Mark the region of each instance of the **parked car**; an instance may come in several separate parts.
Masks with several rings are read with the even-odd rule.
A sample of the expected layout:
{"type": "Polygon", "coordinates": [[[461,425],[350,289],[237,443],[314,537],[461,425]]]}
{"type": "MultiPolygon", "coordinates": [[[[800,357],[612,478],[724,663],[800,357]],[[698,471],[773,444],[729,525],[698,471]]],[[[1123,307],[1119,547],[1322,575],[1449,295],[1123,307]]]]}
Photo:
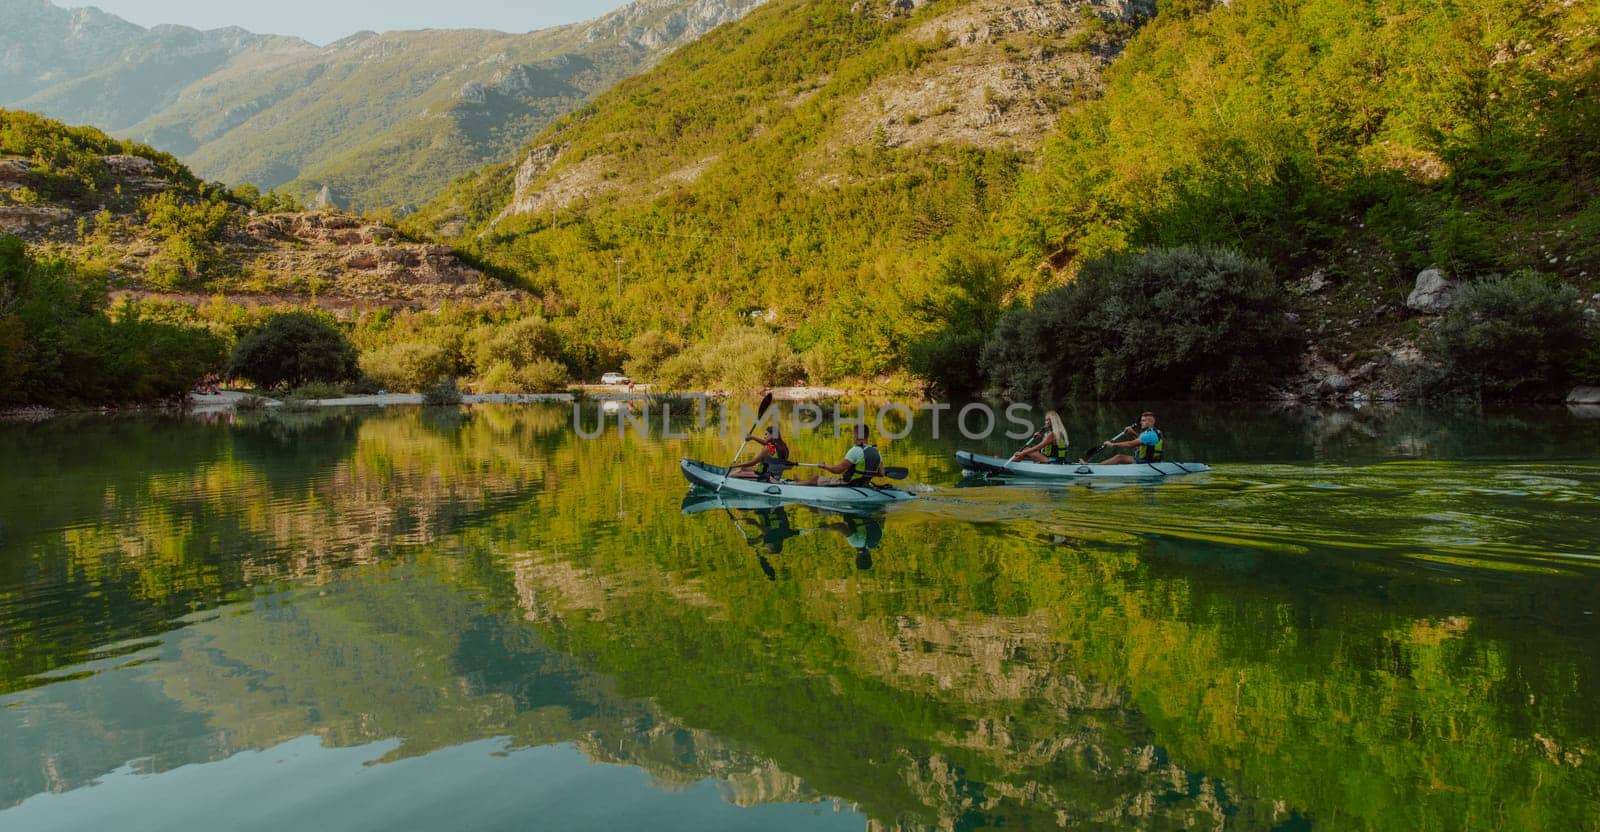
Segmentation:
{"type": "Polygon", "coordinates": [[[624,374],[617,372],[607,372],[601,376],[601,383],[609,385],[624,385],[630,383],[630,379],[624,374]]]}

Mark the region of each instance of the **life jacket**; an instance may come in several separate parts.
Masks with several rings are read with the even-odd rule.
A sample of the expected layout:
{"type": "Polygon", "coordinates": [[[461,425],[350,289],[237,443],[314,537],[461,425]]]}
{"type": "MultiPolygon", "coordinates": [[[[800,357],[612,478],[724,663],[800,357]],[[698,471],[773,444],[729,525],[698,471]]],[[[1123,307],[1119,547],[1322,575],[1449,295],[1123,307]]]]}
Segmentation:
{"type": "Polygon", "coordinates": [[[768,462],[772,459],[787,461],[789,457],[789,450],[787,444],[780,438],[776,437],[764,444],[768,455],[754,467],[754,474],[758,480],[769,481],[776,478],[776,474],[770,471],[768,462]]]}
{"type": "Polygon", "coordinates": [[[1067,455],[1068,445],[1052,435],[1052,440],[1050,444],[1044,446],[1041,450],[1051,463],[1065,463],[1069,461],[1067,455]]]}
{"type": "Polygon", "coordinates": [[[856,463],[848,473],[845,480],[845,484],[869,484],[882,467],[882,460],[880,452],[872,445],[863,446],[863,459],[860,463],[856,463]]]}
{"type": "Polygon", "coordinates": [[[1158,436],[1157,442],[1153,445],[1141,444],[1135,449],[1134,458],[1138,463],[1159,462],[1164,460],[1164,433],[1158,428],[1151,428],[1158,436]]]}

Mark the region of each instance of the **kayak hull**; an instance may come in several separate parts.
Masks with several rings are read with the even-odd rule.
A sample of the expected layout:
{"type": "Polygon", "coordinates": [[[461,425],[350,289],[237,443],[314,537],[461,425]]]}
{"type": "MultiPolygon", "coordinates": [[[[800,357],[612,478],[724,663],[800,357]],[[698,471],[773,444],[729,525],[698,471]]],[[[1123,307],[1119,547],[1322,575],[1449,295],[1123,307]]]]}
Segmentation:
{"type": "Polygon", "coordinates": [[[914,499],[914,495],[903,489],[890,486],[804,486],[785,483],[764,483],[753,480],[725,477],[727,469],[697,460],[683,459],[680,463],[680,469],[687,480],[697,488],[716,490],[720,487],[720,493],[764,498],[775,502],[794,502],[860,505],[881,505],[914,499]]]}
{"type": "Polygon", "coordinates": [[[959,450],[955,455],[959,465],[969,471],[986,474],[1057,480],[1134,479],[1159,479],[1187,474],[1208,472],[1211,468],[1203,463],[1181,462],[1164,462],[1118,465],[1068,463],[1064,464],[1048,464],[1025,461],[1010,462],[1007,458],[995,457],[959,450]]]}

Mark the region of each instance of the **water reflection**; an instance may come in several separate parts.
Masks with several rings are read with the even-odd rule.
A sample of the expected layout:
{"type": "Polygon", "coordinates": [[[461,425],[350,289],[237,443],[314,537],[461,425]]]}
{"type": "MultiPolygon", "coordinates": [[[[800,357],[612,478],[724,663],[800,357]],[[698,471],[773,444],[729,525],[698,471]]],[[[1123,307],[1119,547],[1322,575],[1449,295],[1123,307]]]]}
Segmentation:
{"type": "MultiPolygon", "coordinates": [[[[28,809],[36,795],[96,795],[97,779],[118,784],[306,741],[383,768],[472,747],[450,765],[490,778],[503,753],[570,746],[589,761],[624,764],[680,795],[714,783],[724,806],[810,806],[774,826],[809,827],[837,817],[887,828],[1081,827],[1586,828],[1600,793],[1600,587],[1592,542],[1600,533],[1600,453],[1594,426],[1558,409],[1500,414],[1360,413],[1340,418],[1166,407],[1162,420],[1219,470],[1203,479],[1114,489],[942,488],[886,515],[850,515],[807,507],[685,501],[676,461],[731,453],[714,431],[678,439],[607,435],[579,442],[561,406],[328,412],[285,421],[94,420],[0,428],[0,456],[30,461],[0,471],[0,805],[28,809]]],[[[950,452],[964,440],[913,433],[890,451],[923,482],[956,482],[950,452]]],[[[837,442],[822,433],[792,437],[798,455],[836,451],[837,442]]],[[[721,826],[728,816],[704,804],[675,818],[721,826]]],[[[314,805],[296,784],[272,794],[280,805],[314,805]]],[[[1126,422],[1118,409],[1083,408],[1078,419],[1126,422]]],[[[528,793],[519,820],[537,817],[541,798],[528,793]]]]}
{"type": "Polygon", "coordinates": [[[763,497],[712,494],[692,489],[683,499],[681,511],[686,515],[720,513],[731,520],[740,537],[757,551],[759,567],[769,579],[776,579],[777,573],[768,557],[783,554],[786,541],[817,532],[833,532],[843,537],[844,544],[853,554],[857,570],[872,569],[872,551],[882,545],[886,516],[880,511],[866,511],[801,504],[783,504],[763,497]]]}

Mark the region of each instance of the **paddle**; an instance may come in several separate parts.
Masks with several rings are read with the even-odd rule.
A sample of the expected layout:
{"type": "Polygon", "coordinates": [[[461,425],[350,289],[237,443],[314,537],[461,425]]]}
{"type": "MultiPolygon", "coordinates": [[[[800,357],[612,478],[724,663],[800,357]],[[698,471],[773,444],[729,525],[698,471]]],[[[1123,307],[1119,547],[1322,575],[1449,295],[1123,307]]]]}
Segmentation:
{"type": "MultiPolygon", "coordinates": [[[[807,463],[775,459],[768,459],[767,464],[776,474],[793,467],[803,467],[824,468],[828,467],[817,463],[807,463]]],[[[906,467],[892,466],[885,466],[879,475],[891,479],[902,480],[908,477],[909,471],[906,467]]]]}
{"type": "MultiPolygon", "coordinates": [[[[747,435],[733,458],[724,474],[723,478],[719,481],[715,492],[719,494],[723,485],[727,480],[733,466],[738,460],[750,440],[747,435]]],[[[757,409],[755,420],[758,424],[772,403],[773,399],[773,393],[769,392],[764,395],[757,409]]]]}
{"type": "Polygon", "coordinates": [[[1124,427],[1119,433],[1104,441],[1094,448],[1088,451],[1081,459],[1081,463],[1087,464],[1090,458],[1097,453],[1106,448],[1111,442],[1115,441],[1130,432],[1130,428],[1124,427]]]}

